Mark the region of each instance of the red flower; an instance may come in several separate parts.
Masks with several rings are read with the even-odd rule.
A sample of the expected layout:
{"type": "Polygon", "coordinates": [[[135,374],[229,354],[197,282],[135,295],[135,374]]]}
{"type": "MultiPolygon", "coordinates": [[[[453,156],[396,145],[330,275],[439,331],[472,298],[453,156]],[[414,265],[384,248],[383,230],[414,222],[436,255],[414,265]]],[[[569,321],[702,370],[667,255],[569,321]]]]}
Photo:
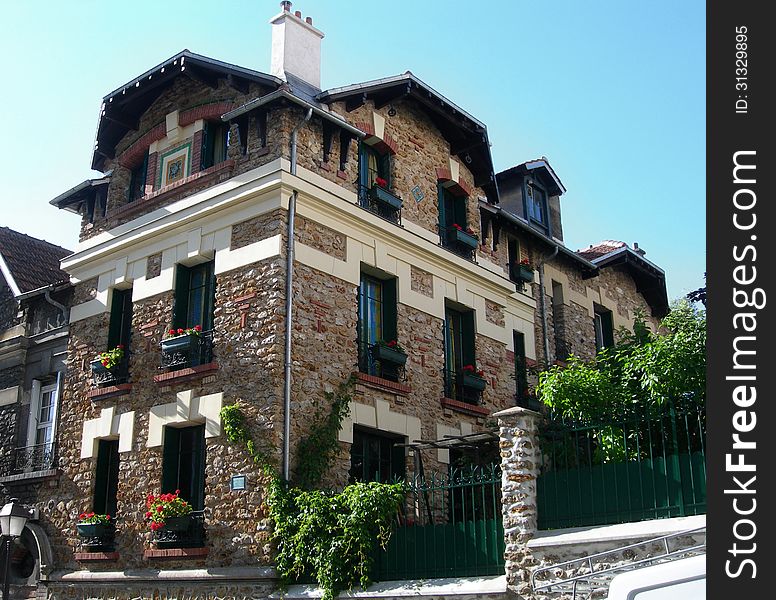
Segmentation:
{"type": "Polygon", "coordinates": [[[470,235],[474,235],[474,232],[472,228],[468,227],[467,226],[466,233],[468,233],[470,235]]]}
{"type": "Polygon", "coordinates": [[[453,226],[456,229],[460,231],[461,229],[462,231],[462,227],[456,223],[454,223],[453,226]]]}
{"type": "Polygon", "coordinates": [[[194,328],[194,330],[198,331],[198,332],[202,330],[201,326],[200,325],[196,325],[194,328]]]}
{"type": "Polygon", "coordinates": [[[150,518],[152,515],[153,514],[149,511],[147,512],[146,512],[145,516],[146,518],[150,518]]]}
{"type": "Polygon", "coordinates": [[[462,370],[468,372],[474,372],[475,370],[474,366],[470,364],[463,366],[462,370]]]}
{"type": "Polygon", "coordinates": [[[177,331],[178,334],[182,334],[184,333],[184,329],[180,328],[177,331]]]}
{"type": "Polygon", "coordinates": [[[122,350],[124,349],[124,345],[123,344],[119,344],[117,347],[117,348],[122,350]]]}
{"type": "Polygon", "coordinates": [[[158,508],[156,509],[158,513],[159,513],[163,512],[163,508],[161,505],[156,507],[158,508]]]}
{"type": "Polygon", "coordinates": [[[389,347],[393,347],[396,346],[397,343],[396,340],[393,340],[387,343],[388,348],[389,347]]]}
{"type": "Polygon", "coordinates": [[[111,518],[109,514],[106,514],[106,520],[110,520],[110,518],[111,518]]]}
{"type": "Polygon", "coordinates": [[[168,332],[169,335],[175,335],[176,333],[177,332],[173,329],[170,329],[168,332]]]}
{"type": "Polygon", "coordinates": [[[387,181],[384,179],[380,177],[376,177],[378,178],[375,178],[375,184],[381,187],[386,187],[387,185],[387,181]]]}
{"type": "Polygon", "coordinates": [[[521,265],[530,266],[530,263],[528,258],[522,258],[520,262],[521,265]]]}

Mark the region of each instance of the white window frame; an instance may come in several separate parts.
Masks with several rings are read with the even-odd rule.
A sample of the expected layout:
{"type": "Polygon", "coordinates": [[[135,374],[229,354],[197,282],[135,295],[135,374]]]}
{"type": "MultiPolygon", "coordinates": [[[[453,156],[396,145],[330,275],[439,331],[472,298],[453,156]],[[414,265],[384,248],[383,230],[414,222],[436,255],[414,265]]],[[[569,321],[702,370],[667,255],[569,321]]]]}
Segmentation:
{"type": "Polygon", "coordinates": [[[58,371],[55,383],[48,383],[44,385],[41,380],[34,379],[32,383],[30,409],[28,423],[27,440],[26,447],[36,446],[36,442],[37,432],[39,428],[39,415],[41,407],[41,401],[44,393],[51,391],[53,400],[51,420],[52,431],[49,445],[53,445],[56,438],[58,418],[59,398],[60,394],[62,373],[58,371]]]}

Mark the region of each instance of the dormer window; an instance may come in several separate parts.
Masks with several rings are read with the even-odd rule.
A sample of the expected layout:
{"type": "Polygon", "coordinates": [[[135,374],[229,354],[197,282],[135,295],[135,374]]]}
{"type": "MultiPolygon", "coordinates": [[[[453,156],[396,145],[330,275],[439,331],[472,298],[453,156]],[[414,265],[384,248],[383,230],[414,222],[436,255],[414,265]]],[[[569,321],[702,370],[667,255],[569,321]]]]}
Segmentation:
{"type": "Polygon", "coordinates": [[[229,142],[229,132],[230,128],[228,123],[218,122],[205,122],[203,130],[201,161],[201,170],[203,170],[226,161],[229,142]]]}
{"type": "Polygon", "coordinates": [[[545,190],[532,181],[529,181],[526,186],[526,215],[529,221],[546,232],[548,228],[547,211],[547,196],[545,190]]]}

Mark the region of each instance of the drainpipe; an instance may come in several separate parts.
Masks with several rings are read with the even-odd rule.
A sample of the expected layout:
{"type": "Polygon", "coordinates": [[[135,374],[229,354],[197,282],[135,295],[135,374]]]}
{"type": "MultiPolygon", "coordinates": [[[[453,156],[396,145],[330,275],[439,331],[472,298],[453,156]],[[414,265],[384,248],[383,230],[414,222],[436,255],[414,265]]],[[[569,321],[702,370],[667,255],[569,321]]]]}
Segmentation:
{"type": "MultiPolygon", "coordinates": [[[[292,365],[291,358],[292,336],[292,298],[294,247],[294,230],[297,190],[293,190],[289,203],[288,212],[287,240],[286,282],[285,348],[284,410],[283,465],[283,477],[286,482],[290,477],[290,447],[291,385],[292,365]]],[[[297,136],[299,129],[311,119],[313,111],[309,108],[303,120],[298,123],[291,133],[291,146],[290,150],[291,174],[296,176],[297,158],[297,136]]]]}
{"type": "Polygon", "coordinates": [[[546,306],[544,268],[544,264],[549,260],[553,259],[558,253],[559,248],[556,244],[552,253],[544,256],[540,261],[538,265],[540,289],[540,309],[542,322],[543,336],[543,345],[545,364],[545,368],[549,368],[550,359],[549,340],[546,306]]]}

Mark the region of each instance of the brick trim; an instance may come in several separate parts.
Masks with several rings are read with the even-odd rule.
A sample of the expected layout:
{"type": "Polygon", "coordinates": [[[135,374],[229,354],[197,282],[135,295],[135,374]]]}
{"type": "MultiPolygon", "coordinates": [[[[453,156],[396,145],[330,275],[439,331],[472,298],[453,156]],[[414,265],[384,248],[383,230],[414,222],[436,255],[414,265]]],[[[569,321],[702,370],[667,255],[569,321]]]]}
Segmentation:
{"type": "Polygon", "coordinates": [[[166,123],[163,121],[144,134],[134,142],[118,157],[117,162],[122,166],[131,169],[138,165],[142,162],[143,157],[152,143],[166,137],[166,123]]]}
{"type": "Polygon", "coordinates": [[[143,559],[192,559],[203,558],[207,556],[209,552],[208,547],[196,547],[194,548],[181,548],[159,549],[145,549],[143,555],[143,559]]]}
{"type": "Polygon", "coordinates": [[[447,168],[435,168],[437,180],[442,183],[442,185],[452,193],[459,196],[472,196],[472,189],[459,177],[458,181],[453,180],[451,171],[447,168]]]}
{"type": "Polygon", "coordinates": [[[185,110],[179,113],[178,120],[179,126],[183,127],[193,123],[201,119],[212,119],[219,118],[224,114],[232,110],[236,105],[232,102],[215,102],[202,105],[185,110]]]}
{"type": "Polygon", "coordinates": [[[214,176],[223,171],[231,171],[236,163],[231,158],[208,169],[193,174],[183,179],[151,193],[139,200],[126,204],[107,215],[108,219],[118,218],[142,212],[150,208],[162,203],[166,196],[187,186],[193,182],[206,177],[214,176]]]}
{"type": "Polygon", "coordinates": [[[75,560],[81,562],[108,561],[115,561],[119,559],[119,552],[76,552],[74,555],[75,560]]]}
{"type": "Polygon", "coordinates": [[[169,385],[194,378],[203,377],[212,372],[216,371],[220,368],[216,361],[210,363],[163,373],[153,377],[154,382],[161,385],[169,385]]]}
{"type": "Polygon", "coordinates": [[[384,137],[382,138],[376,136],[373,123],[363,121],[359,121],[354,124],[356,128],[360,129],[367,134],[363,140],[365,143],[374,147],[381,153],[398,154],[398,142],[389,134],[384,132],[384,137]]]}
{"type": "Polygon", "coordinates": [[[356,372],[356,378],[360,383],[396,393],[400,395],[409,395],[412,391],[410,386],[375,376],[359,372],[356,372]]]}
{"type": "Polygon", "coordinates": [[[126,383],[112,386],[108,386],[101,388],[96,388],[87,392],[87,398],[93,401],[102,400],[107,398],[125,395],[129,394],[132,389],[132,384],[126,383]]]}
{"type": "Polygon", "coordinates": [[[490,415],[490,410],[484,407],[470,404],[449,398],[445,397],[441,399],[441,404],[443,408],[448,408],[455,411],[477,416],[486,416],[490,415]]]}

